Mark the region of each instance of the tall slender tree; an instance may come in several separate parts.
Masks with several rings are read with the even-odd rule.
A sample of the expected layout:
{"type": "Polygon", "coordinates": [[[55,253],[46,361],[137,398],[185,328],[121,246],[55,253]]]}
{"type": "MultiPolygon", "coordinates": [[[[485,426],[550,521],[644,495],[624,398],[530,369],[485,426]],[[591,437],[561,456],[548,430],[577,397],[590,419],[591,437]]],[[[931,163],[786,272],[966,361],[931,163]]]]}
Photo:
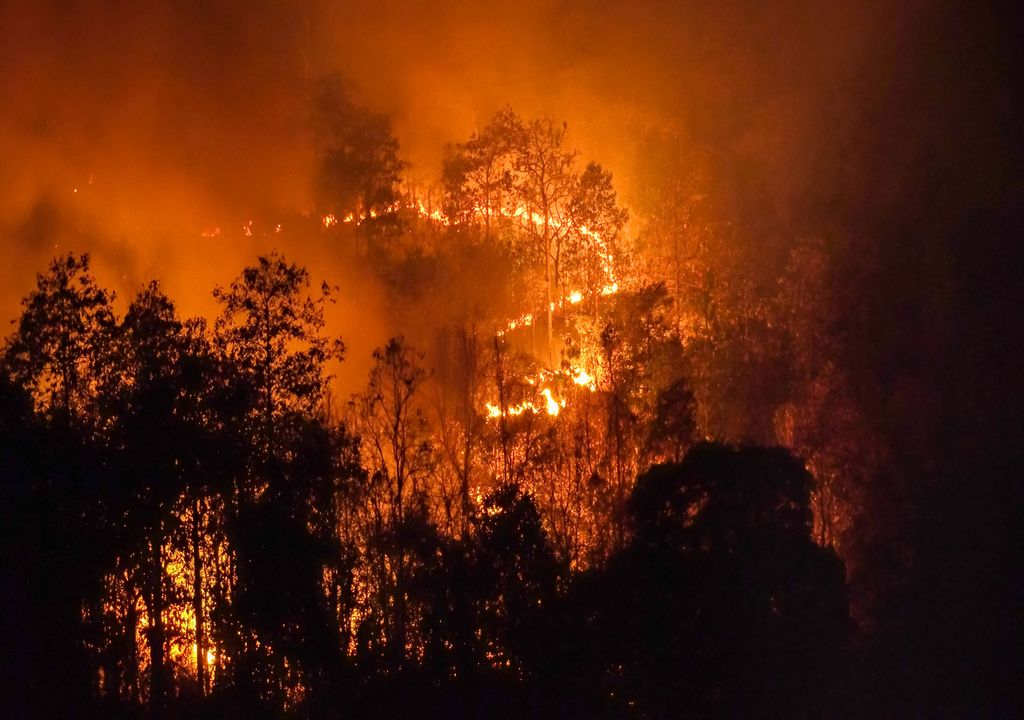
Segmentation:
{"type": "Polygon", "coordinates": [[[370,474],[370,520],[368,530],[372,547],[372,562],[382,615],[387,650],[394,662],[401,662],[406,652],[409,624],[408,604],[411,552],[407,542],[412,527],[426,516],[426,484],[435,464],[435,451],[429,438],[427,420],[419,404],[419,394],[427,374],[422,366],[423,354],[408,345],[402,337],[396,337],[374,352],[375,364],[370,373],[368,386],[365,392],[352,398],[353,425],[361,439],[364,462],[370,474]]]}

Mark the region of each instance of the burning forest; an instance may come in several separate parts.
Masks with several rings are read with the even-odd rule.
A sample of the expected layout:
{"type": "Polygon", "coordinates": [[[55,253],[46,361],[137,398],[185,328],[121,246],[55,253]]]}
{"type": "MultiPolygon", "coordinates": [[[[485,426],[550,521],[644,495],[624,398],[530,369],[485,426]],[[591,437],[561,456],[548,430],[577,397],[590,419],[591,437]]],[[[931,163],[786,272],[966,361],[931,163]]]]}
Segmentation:
{"type": "Polygon", "coordinates": [[[0,228],[5,256],[0,304],[11,324],[0,346],[0,636],[4,717],[724,717],[1015,717],[1020,638],[1021,303],[1017,29],[994,10],[934,2],[889,9],[858,4],[614,3],[532,0],[511,7],[281,0],[112,6],[16,0],[0,8],[0,228]]]}

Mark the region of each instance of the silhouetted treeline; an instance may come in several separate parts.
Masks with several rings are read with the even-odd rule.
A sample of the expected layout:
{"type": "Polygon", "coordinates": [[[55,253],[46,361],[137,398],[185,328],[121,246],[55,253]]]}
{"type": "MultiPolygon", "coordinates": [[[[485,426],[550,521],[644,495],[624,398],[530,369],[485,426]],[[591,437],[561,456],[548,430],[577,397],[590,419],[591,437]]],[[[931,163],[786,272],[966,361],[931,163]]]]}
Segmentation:
{"type": "MultiPolygon", "coordinates": [[[[669,460],[644,471],[602,522],[622,523],[599,556],[582,563],[552,541],[559,522],[522,469],[508,463],[508,431],[479,440],[496,444],[491,487],[446,495],[421,396],[427,377],[422,356],[399,337],[377,351],[367,387],[339,418],[329,399],[327,361],[342,356],[344,345],[324,337],[322,309],[333,289],[310,291],[308,273],[277,255],[264,257],[215,294],[224,309],[214,324],[181,319],[156,283],[141,289],[121,318],[89,272],[88,256],[58,258],[40,278],[4,351],[1,428],[5,706],[10,716],[96,716],[495,717],[855,716],[918,706],[926,689],[906,681],[923,676],[915,669],[897,680],[878,676],[890,652],[914,659],[916,619],[890,620],[902,612],[954,610],[957,600],[922,601],[916,577],[902,584],[908,595],[885,599],[887,625],[857,630],[850,618],[844,566],[833,550],[814,541],[813,477],[789,450],[690,442],[692,401],[658,401],[656,446],[678,429],[669,460]]],[[[966,698],[949,712],[1007,708],[997,696],[966,698]]]]}
{"type": "Polygon", "coordinates": [[[434,482],[422,420],[411,401],[425,375],[416,353],[397,338],[379,351],[367,392],[353,400],[352,428],[331,414],[323,365],[344,348],[322,337],[322,305],[331,289],[309,294],[307,272],[274,254],[245,269],[233,284],[216,292],[224,311],[213,326],[181,320],[155,283],[143,288],[119,319],[82,256],[60,258],[41,276],[4,353],[2,437],[6,707],[13,716],[404,716],[410,713],[454,717],[736,714],[771,706],[784,713],[819,714],[836,703],[851,631],[841,562],[811,540],[810,475],[787,451],[697,444],[680,463],[660,465],[639,479],[623,507],[623,539],[604,561],[575,572],[553,546],[537,504],[512,474],[468,502],[458,527],[442,529],[429,485],[434,482]]]}

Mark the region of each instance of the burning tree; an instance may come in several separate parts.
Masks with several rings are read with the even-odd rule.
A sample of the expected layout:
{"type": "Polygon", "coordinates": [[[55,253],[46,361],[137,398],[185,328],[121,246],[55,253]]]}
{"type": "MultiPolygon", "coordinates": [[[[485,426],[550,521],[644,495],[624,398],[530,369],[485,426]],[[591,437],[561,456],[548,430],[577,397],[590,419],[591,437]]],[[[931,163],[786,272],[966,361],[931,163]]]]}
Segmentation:
{"type": "Polygon", "coordinates": [[[555,367],[554,313],[558,308],[579,303],[585,295],[592,296],[595,309],[599,294],[610,294],[617,289],[614,266],[616,240],[628,216],[618,205],[610,174],[592,162],[581,173],[577,169],[578,152],[567,147],[567,125],[547,118],[524,121],[509,108],[498,113],[491,123],[464,143],[448,148],[444,169],[446,205],[454,213],[449,219],[459,225],[482,223],[486,240],[493,237],[493,221],[502,218],[518,264],[534,275],[532,286],[541,292],[528,295],[528,302],[546,316],[546,352],[548,368],[555,367]]]}

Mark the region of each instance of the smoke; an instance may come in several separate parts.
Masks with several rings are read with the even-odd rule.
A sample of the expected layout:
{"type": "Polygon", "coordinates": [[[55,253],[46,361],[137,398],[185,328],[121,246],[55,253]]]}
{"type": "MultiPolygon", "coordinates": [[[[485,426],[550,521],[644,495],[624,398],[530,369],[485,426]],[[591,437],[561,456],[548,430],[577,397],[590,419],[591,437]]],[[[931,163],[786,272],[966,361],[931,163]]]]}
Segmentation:
{"type": "Polygon", "coordinates": [[[257,253],[275,247],[343,289],[337,319],[356,357],[394,328],[366,302],[377,291],[344,254],[296,227],[309,207],[314,164],[306,98],[316,77],[339,70],[350,80],[363,104],[392,116],[414,184],[435,182],[444,144],[461,140],[506,104],[525,115],[564,118],[581,153],[610,167],[626,202],[635,203],[658,177],[648,156],[650,137],[673,136],[708,147],[714,160],[718,204],[733,218],[757,230],[751,235],[792,237],[854,227],[861,233],[900,231],[879,227],[897,216],[901,228],[937,209],[945,221],[1003,191],[1021,153],[1010,128],[1018,105],[1003,76],[1016,62],[1011,30],[991,13],[969,13],[952,5],[788,2],[640,3],[528,0],[513,3],[378,1],[371,3],[332,3],[325,0],[215,0],[211,2],[90,2],[86,0],[13,0],[0,7],[0,235],[5,257],[0,304],[4,318],[16,315],[18,301],[51,256],[71,250],[92,252],[100,279],[125,296],[150,277],[159,277],[185,313],[212,313],[209,289],[228,280],[257,253]],[[934,189],[936,172],[949,179],[942,191],[934,189]]]}

